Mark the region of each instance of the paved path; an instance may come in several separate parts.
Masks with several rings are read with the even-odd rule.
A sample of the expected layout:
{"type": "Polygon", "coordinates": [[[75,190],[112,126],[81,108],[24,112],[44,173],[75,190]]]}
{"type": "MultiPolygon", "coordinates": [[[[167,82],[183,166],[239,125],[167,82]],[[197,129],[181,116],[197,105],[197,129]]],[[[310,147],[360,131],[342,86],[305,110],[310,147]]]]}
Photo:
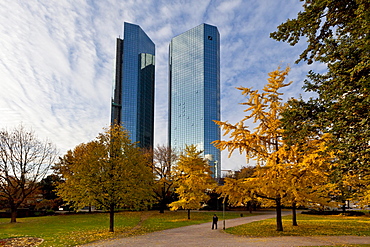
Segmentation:
{"type": "MultiPolygon", "coordinates": [[[[139,236],[116,239],[111,239],[84,245],[86,247],[124,247],[122,246],[133,247],[137,246],[144,247],[189,247],[187,246],[195,247],[199,246],[206,247],[237,247],[241,246],[246,247],[250,246],[257,247],[264,247],[268,246],[275,247],[306,246],[342,245],[347,244],[370,244],[370,237],[344,236],[321,236],[299,237],[279,237],[257,238],[240,237],[225,233],[221,230],[223,225],[223,221],[219,220],[219,230],[211,230],[211,223],[206,223],[155,232],[139,236]]],[[[275,217],[274,212],[266,212],[262,215],[259,215],[234,219],[226,220],[226,228],[275,217]]],[[[291,213],[289,212],[283,212],[283,216],[291,213]]]]}

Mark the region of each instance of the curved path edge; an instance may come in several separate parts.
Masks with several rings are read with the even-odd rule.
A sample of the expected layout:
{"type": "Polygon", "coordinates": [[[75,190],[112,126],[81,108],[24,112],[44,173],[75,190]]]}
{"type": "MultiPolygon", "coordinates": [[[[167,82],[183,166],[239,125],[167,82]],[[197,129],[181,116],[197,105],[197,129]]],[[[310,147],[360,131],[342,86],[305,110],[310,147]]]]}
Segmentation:
{"type": "MultiPolygon", "coordinates": [[[[308,236],[304,237],[290,236],[278,237],[252,238],[237,236],[225,233],[221,230],[223,226],[223,220],[219,220],[218,230],[211,230],[211,223],[205,223],[160,231],[138,236],[110,239],[83,245],[85,247],[117,247],[128,246],[133,247],[137,246],[144,247],[161,247],[168,246],[173,247],[198,246],[207,247],[205,246],[220,247],[238,247],[240,246],[247,247],[251,246],[256,247],[264,247],[268,246],[275,247],[302,246],[315,246],[355,244],[370,244],[370,237],[352,236],[308,236]]],[[[226,228],[275,217],[275,212],[269,211],[259,215],[226,220],[225,223],[226,228]]],[[[283,212],[283,215],[289,215],[291,212],[283,212]]]]}

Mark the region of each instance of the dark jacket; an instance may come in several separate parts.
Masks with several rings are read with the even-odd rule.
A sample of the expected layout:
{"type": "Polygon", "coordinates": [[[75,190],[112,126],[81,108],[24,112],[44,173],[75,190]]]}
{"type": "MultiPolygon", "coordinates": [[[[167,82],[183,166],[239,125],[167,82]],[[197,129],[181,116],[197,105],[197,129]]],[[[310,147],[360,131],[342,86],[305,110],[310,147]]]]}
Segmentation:
{"type": "Polygon", "coordinates": [[[217,216],[213,216],[213,222],[216,223],[217,223],[218,219],[218,217],[217,216]]]}

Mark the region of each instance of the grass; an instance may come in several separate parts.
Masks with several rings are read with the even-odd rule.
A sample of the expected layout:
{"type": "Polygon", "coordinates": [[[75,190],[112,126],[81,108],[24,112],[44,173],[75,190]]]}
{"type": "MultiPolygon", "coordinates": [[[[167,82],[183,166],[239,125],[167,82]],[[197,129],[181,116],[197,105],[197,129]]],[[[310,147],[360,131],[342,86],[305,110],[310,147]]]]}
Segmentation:
{"type": "MultiPolygon", "coordinates": [[[[214,212],[192,212],[190,221],[187,218],[187,212],[183,211],[159,213],[155,211],[148,211],[144,212],[121,212],[115,214],[115,233],[108,233],[109,219],[109,215],[105,213],[66,215],[50,216],[23,218],[18,218],[16,223],[10,224],[8,218],[0,218],[0,239],[20,237],[35,237],[44,239],[44,242],[39,246],[51,246],[55,247],[60,246],[73,246],[108,238],[129,236],[142,234],[150,232],[207,222],[211,222],[214,212]]],[[[237,212],[226,212],[225,219],[235,218],[240,216],[237,212]]]]}
{"type": "Polygon", "coordinates": [[[370,216],[342,216],[338,215],[332,216],[310,215],[298,214],[298,226],[292,226],[292,221],[291,216],[287,216],[283,217],[283,225],[284,231],[276,231],[276,219],[271,219],[238,226],[226,229],[226,232],[237,235],[253,237],[289,236],[312,236],[323,235],[338,236],[343,235],[366,236],[370,236],[370,216]]]}
{"type": "MultiPolygon", "coordinates": [[[[156,211],[148,211],[144,212],[124,212],[116,213],[115,218],[115,233],[108,233],[109,215],[105,213],[89,214],[63,215],[39,217],[21,218],[17,219],[18,223],[12,224],[8,223],[9,219],[0,218],[0,239],[20,237],[35,237],[45,239],[39,247],[48,246],[75,246],[94,241],[116,237],[124,237],[195,224],[210,222],[214,213],[201,211],[191,213],[191,219],[187,220],[187,211],[167,212],[160,214],[156,211]]],[[[233,234],[254,237],[289,236],[341,235],[370,236],[370,216],[357,216],[353,217],[345,216],[330,216],[308,215],[299,214],[298,217],[298,226],[293,227],[291,224],[291,216],[283,217],[284,232],[280,232],[276,231],[276,220],[272,219],[261,221],[226,229],[226,232],[233,234]]],[[[240,217],[240,213],[234,212],[226,212],[225,219],[240,217]]],[[[347,245],[350,246],[370,246],[368,245],[347,245]]],[[[221,213],[218,213],[219,218],[222,219],[221,213]]],[[[244,214],[246,217],[250,214],[244,214]]]]}

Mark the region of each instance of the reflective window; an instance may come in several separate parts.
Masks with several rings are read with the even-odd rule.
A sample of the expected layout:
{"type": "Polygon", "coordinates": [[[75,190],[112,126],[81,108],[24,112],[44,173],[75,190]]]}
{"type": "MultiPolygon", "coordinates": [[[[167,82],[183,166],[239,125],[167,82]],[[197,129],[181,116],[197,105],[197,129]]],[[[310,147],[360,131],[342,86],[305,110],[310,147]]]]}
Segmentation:
{"type": "Polygon", "coordinates": [[[129,131],[132,141],[139,142],[140,147],[146,147],[153,146],[154,116],[154,89],[155,45],[142,29],[137,25],[128,23],[124,23],[124,33],[121,70],[122,70],[121,87],[121,118],[119,122],[129,131]]]}
{"type": "Polygon", "coordinates": [[[193,144],[197,146],[199,150],[204,150],[204,155],[210,154],[214,157],[210,164],[214,172],[214,176],[220,177],[221,172],[220,151],[213,146],[211,142],[220,139],[220,129],[212,120],[220,120],[220,51],[219,34],[217,28],[206,24],[202,24],[180,35],[173,38],[170,44],[169,69],[170,71],[169,85],[170,91],[170,113],[169,136],[170,146],[179,150],[183,150],[185,146],[193,144]]]}

